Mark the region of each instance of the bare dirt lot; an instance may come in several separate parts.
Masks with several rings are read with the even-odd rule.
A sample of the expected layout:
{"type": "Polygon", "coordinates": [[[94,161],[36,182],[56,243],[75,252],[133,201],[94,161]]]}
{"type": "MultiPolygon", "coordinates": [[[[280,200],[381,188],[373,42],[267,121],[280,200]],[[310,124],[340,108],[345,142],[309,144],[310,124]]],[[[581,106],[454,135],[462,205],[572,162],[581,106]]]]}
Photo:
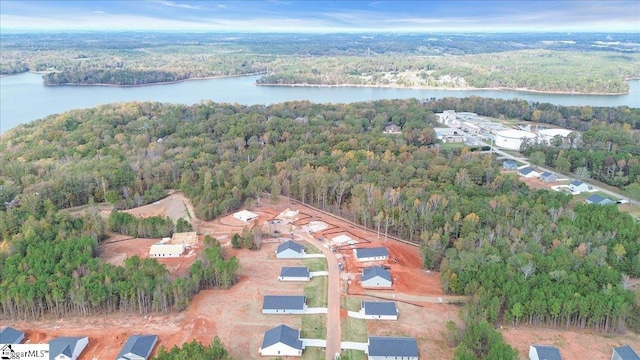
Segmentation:
{"type": "MultiPolygon", "coordinates": [[[[282,238],[266,239],[260,251],[236,250],[228,246],[232,233],[240,233],[247,224],[229,215],[207,223],[191,217],[195,229],[218,238],[225,246],[225,256],[237,256],[240,262],[239,282],[230,289],[201,291],[184,312],[173,314],[151,314],[143,315],[135,313],[96,314],[86,318],[45,319],[38,321],[3,321],[2,325],[13,326],[26,332],[28,341],[32,343],[42,343],[58,336],[88,335],[91,342],[79,360],[100,359],[113,359],[130,334],[159,334],[158,346],[172,347],[195,339],[207,344],[218,335],[233,357],[240,360],[261,358],[258,353],[264,331],[282,323],[300,329],[301,316],[261,314],[262,299],[265,294],[303,294],[305,283],[279,282],[277,278],[282,266],[298,266],[303,264],[297,259],[285,260],[275,258],[274,250],[282,238]]],[[[439,274],[435,272],[427,273],[421,269],[421,261],[417,247],[389,240],[385,243],[383,234],[378,238],[376,231],[365,231],[347,222],[328,216],[317,210],[285,201],[272,205],[265,201],[249,210],[259,214],[259,223],[273,219],[286,208],[300,210],[300,223],[293,224],[298,228],[312,221],[324,221],[328,225],[327,229],[312,236],[326,238],[322,241],[313,240],[316,246],[325,246],[328,239],[344,233],[359,243],[352,245],[344,245],[337,252],[346,266],[345,273],[358,273],[362,267],[372,265],[357,263],[353,258],[353,247],[387,246],[391,258],[384,263],[390,266],[395,282],[392,292],[398,295],[399,322],[367,322],[367,332],[372,335],[396,335],[413,336],[418,339],[421,356],[426,359],[452,357],[453,349],[449,349],[442,335],[448,320],[457,321],[457,306],[427,302],[420,299],[444,297],[439,284],[439,274]],[[411,299],[405,303],[401,296],[411,299]]],[[[638,344],[638,336],[608,334],[602,335],[585,332],[552,330],[520,327],[503,330],[506,340],[519,349],[522,360],[527,358],[530,343],[559,345],[564,359],[609,359],[611,346],[622,344],[638,344]]],[[[121,264],[127,256],[146,254],[154,239],[128,239],[122,235],[108,239],[101,248],[101,258],[113,264],[121,264]]],[[[191,204],[181,193],[173,193],[171,198],[131,211],[138,216],[167,215],[169,207],[178,206],[184,214],[191,204]]],[[[176,265],[170,261],[189,263],[192,259],[164,259],[169,268],[176,265]]],[[[362,293],[354,280],[349,289],[349,296],[362,293]]],[[[282,224],[280,228],[283,236],[290,226],[282,224]]],[[[179,273],[185,268],[178,267],[172,271],[179,273]]]]}

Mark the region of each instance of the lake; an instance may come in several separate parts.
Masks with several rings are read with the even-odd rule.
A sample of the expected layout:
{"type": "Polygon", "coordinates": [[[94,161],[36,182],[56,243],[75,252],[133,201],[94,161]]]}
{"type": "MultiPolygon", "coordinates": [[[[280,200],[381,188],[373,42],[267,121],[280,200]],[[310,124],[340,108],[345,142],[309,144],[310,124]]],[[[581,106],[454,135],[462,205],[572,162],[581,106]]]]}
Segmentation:
{"type": "Polygon", "coordinates": [[[614,106],[626,105],[632,107],[640,107],[640,80],[630,80],[630,94],[609,96],[599,95],[581,95],[547,94],[505,90],[426,90],[358,87],[303,87],[255,86],[256,76],[226,78],[186,81],[177,83],[136,87],[80,86],[43,86],[42,75],[30,73],[24,73],[17,75],[0,77],[0,133],[21,124],[53,114],[77,108],[85,108],[113,102],[138,101],[152,101],[185,104],[194,104],[206,99],[216,102],[227,102],[247,105],[258,104],[266,105],[293,100],[307,100],[317,103],[346,103],[371,100],[416,98],[420,99],[477,96],[507,99],[519,98],[529,101],[566,105],[614,106]]]}

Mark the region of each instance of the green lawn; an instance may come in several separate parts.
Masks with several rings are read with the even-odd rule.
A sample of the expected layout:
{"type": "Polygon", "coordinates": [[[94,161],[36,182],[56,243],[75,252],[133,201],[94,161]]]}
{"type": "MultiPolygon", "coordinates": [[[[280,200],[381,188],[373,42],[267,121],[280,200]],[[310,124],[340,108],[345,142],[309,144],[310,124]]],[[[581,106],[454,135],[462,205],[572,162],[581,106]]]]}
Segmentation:
{"type": "Polygon", "coordinates": [[[301,359],[306,360],[311,360],[324,359],[325,357],[325,353],[324,349],[316,347],[306,347],[303,352],[301,359]]]}
{"type": "Polygon", "coordinates": [[[368,358],[367,357],[364,351],[358,350],[346,350],[342,352],[340,360],[365,360],[368,358]]]}
{"type": "Polygon", "coordinates": [[[328,277],[326,276],[319,276],[311,279],[309,283],[305,286],[304,290],[304,294],[307,299],[307,303],[308,307],[327,307],[328,285],[327,287],[328,277]]]}
{"type": "Polygon", "coordinates": [[[312,245],[306,245],[305,248],[305,252],[308,254],[320,254],[321,252],[316,246],[312,245]]]}
{"type": "Polygon", "coordinates": [[[302,316],[302,320],[300,336],[301,338],[316,339],[324,339],[326,336],[326,314],[306,314],[302,316]]]}
{"type": "Polygon", "coordinates": [[[327,260],[324,258],[305,258],[307,259],[302,259],[302,263],[310,269],[310,271],[327,271],[328,267],[327,264],[327,260]]]}
{"type": "Polygon", "coordinates": [[[440,144],[441,149],[443,150],[460,149],[466,146],[468,146],[463,143],[444,143],[440,144]]]}
{"type": "MultiPolygon", "coordinates": [[[[361,342],[367,342],[368,337],[367,334],[366,323],[364,319],[358,319],[347,317],[342,321],[341,334],[342,341],[361,342]]],[[[361,300],[357,298],[351,298],[347,297],[342,299],[342,307],[345,308],[349,311],[359,311],[361,307],[361,300]]]]}

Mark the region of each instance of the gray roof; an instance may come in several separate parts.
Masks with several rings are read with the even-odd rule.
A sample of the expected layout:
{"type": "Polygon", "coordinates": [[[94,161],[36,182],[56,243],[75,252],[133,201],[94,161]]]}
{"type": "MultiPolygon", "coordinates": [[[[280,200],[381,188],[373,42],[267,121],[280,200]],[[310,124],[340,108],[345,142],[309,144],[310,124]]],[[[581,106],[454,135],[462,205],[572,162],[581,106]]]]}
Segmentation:
{"type": "Polygon", "coordinates": [[[4,327],[0,332],[0,344],[17,344],[21,342],[24,338],[25,334],[22,332],[11,327],[4,327]]]}
{"type": "Polygon", "coordinates": [[[640,356],[628,345],[627,345],[619,347],[615,348],[614,347],[614,352],[618,354],[622,360],[640,360],[640,356]]]}
{"type": "Polygon", "coordinates": [[[540,177],[548,177],[554,175],[553,173],[549,172],[545,172],[547,171],[543,172],[544,173],[540,174],[540,177]]]}
{"type": "Polygon", "coordinates": [[[370,356],[396,356],[415,357],[419,356],[418,351],[417,343],[414,338],[404,337],[369,337],[369,347],[368,352],[370,356]]]}
{"type": "Polygon", "coordinates": [[[529,166],[518,170],[518,174],[519,173],[526,175],[536,170],[532,167],[529,166]]]}
{"type": "Polygon", "coordinates": [[[384,256],[388,257],[389,255],[388,250],[384,247],[378,247],[374,248],[363,248],[355,249],[356,257],[360,259],[362,258],[379,257],[384,256]]]}
{"type": "Polygon", "coordinates": [[[277,253],[279,253],[288,249],[290,249],[301,254],[304,249],[305,248],[303,246],[290,240],[289,240],[277,246],[277,253]]]}
{"type": "Polygon", "coordinates": [[[305,296],[287,295],[278,296],[276,295],[265,295],[263,303],[263,309],[281,309],[296,310],[300,310],[304,309],[306,298],[305,296]]]}
{"type": "Polygon", "coordinates": [[[394,302],[362,302],[362,308],[364,309],[365,315],[398,315],[396,306],[394,302]]]}
{"type": "Polygon", "coordinates": [[[504,160],[503,163],[510,164],[516,164],[516,161],[512,159],[506,159],[508,160],[504,160]]]}
{"type": "Polygon", "coordinates": [[[263,349],[278,343],[282,343],[299,350],[303,350],[303,343],[299,340],[300,336],[299,330],[296,330],[285,325],[281,325],[265,332],[261,348],[263,349]]]}
{"type": "Polygon", "coordinates": [[[581,181],[577,180],[573,180],[570,184],[570,185],[577,186],[582,186],[580,185],[585,184],[581,181]]]}
{"type": "Polygon", "coordinates": [[[280,275],[280,277],[308,277],[310,276],[310,272],[308,267],[282,267],[280,275]]]}
{"type": "Polygon", "coordinates": [[[379,276],[390,281],[392,280],[389,271],[386,270],[379,266],[374,266],[367,268],[363,269],[363,274],[361,278],[361,281],[365,281],[375,277],[379,276]]]}
{"type": "Polygon", "coordinates": [[[75,349],[76,345],[79,340],[84,339],[84,337],[59,337],[49,341],[49,349],[50,359],[53,359],[59,355],[63,354],[71,358],[73,354],[73,350],[75,349]]]}
{"type": "Polygon", "coordinates": [[[539,360],[562,360],[559,350],[555,347],[546,345],[531,345],[536,349],[538,356],[539,360]]]}
{"type": "Polygon", "coordinates": [[[147,359],[151,353],[157,341],[157,335],[131,335],[119,353],[116,359],[130,359],[129,354],[133,354],[143,358],[147,359]]]}
{"type": "Polygon", "coordinates": [[[598,194],[593,194],[587,198],[586,201],[587,201],[594,204],[606,204],[613,203],[613,201],[598,194]]]}

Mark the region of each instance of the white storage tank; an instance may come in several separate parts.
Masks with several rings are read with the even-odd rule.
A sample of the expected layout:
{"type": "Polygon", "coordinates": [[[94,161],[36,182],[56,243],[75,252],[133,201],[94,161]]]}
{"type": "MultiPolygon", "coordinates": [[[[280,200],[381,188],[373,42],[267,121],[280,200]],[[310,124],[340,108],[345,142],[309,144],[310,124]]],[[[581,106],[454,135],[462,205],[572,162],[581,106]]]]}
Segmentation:
{"type": "Polygon", "coordinates": [[[495,145],[501,148],[513,150],[519,150],[522,143],[524,139],[530,139],[535,142],[537,137],[536,135],[530,132],[520,130],[510,129],[496,132],[495,141],[495,145]]]}

